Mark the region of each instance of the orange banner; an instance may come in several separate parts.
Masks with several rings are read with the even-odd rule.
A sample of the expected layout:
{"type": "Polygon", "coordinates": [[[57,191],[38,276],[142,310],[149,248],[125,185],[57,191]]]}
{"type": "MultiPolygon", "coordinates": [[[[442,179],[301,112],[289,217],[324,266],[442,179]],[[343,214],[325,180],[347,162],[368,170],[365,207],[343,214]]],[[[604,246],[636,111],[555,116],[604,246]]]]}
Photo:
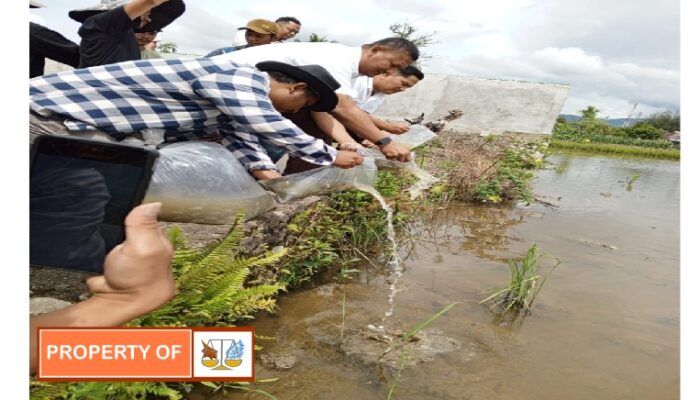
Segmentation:
{"type": "Polygon", "coordinates": [[[254,329],[249,327],[219,327],[203,328],[39,328],[37,338],[38,342],[37,379],[47,381],[249,381],[254,380],[254,329]]]}
{"type": "Polygon", "coordinates": [[[191,331],[187,329],[40,329],[38,337],[39,345],[38,378],[191,378],[191,331]]]}

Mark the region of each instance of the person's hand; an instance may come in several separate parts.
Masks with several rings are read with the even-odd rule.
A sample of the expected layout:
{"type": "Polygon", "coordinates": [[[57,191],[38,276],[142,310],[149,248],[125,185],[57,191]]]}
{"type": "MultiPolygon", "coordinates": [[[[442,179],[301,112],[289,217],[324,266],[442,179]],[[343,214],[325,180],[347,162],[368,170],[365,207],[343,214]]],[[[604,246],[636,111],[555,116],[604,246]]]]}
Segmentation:
{"type": "Polygon", "coordinates": [[[343,150],[356,152],[360,146],[358,143],[354,142],[348,142],[346,143],[340,143],[338,146],[338,150],[343,150]]]}
{"type": "Polygon", "coordinates": [[[382,126],[382,130],[383,130],[390,133],[397,134],[401,134],[405,133],[410,129],[410,125],[406,123],[394,123],[386,121],[385,125],[382,126]]]}
{"type": "Polygon", "coordinates": [[[389,143],[379,146],[380,150],[384,155],[387,159],[399,161],[404,162],[410,161],[412,157],[410,151],[404,147],[404,146],[393,141],[389,142],[389,143]]]}
{"type": "Polygon", "coordinates": [[[274,170],[254,170],[250,172],[256,180],[265,180],[278,178],[282,176],[278,171],[274,170]]]}
{"type": "Polygon", "coordinates": [[[145,314],[161,306],[171,299],[175,292],[175,287],[171,267],[173,252],[173,246],[163,233],[158,223],[157,217],[162,203],[147,203],[134,208],[125,219],[126,240],[117,246],[107,255],[104,265],[104,275],[91,277],[86,280],[87,285],[96,297],[121,303],[135,315],[145,314]]]}
{"type": "Polygon", "coordinates": [[[342,150],[338,152],[336,159],[333,164],[334,166],[345,169],[352,168],[359,165],[363,163],[363,157],[354,151],[348,151],[342,150]]]}

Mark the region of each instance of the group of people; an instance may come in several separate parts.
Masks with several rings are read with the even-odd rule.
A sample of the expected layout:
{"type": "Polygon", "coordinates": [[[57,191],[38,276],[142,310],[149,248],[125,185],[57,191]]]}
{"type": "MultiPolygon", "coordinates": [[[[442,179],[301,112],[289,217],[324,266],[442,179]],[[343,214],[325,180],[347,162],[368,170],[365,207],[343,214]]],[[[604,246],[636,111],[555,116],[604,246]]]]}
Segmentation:
{"type": "Polygon", "coordinates": [[[284,173],[295,173],[326,164],[348,169],[362,163],[362,157],[355,151],[361,146],[378,147],[388,159],[408,161],[411,155],[406,148],[391,141],[390,133],[399,134],[408,130],[407,124],[387,122],[371,115],[386,95],[406,90],[419,82],[424,74],[412,64],[419,58],[418,48],[408,40],[396,37],[383,39],[355,47],[334,43],[284,42],[299,31],[302,22],[292,17],[282,17],[275,21],[253,19],[242,29],[247,44],[213,51],[211,57],[154,59],[141,57],[141,50],[153,34],[184,13],[185,7],[183,0],[104,0],[97,6],[69,12],[70,17],[81,22],[78,69],[36,77],[30,81],[30,118],[32,134],[87,134],[107,140],[120,141],[127,137],[138,137],[143,130],[162,130],[164,144],[185,140],[214,140],[227,147],[256,179],[268,179],[282,176],[275,162],[286,152],[291,156],[284,173]]]}
{"type": "MultiPolygon", "coordinates": [[[[405,147],[393,141],[391,135],[408,131],[408,124],[389,122],[371,115],[388,95],[406,90],[423,79],[423,73],[414,65],[420,54],[418,48],[405,38],[391,37],[356,46],[322,42],[283,42],[298,33],[302,24],[296,18],[284,17],[274,21],[254,19],[241,29],[246,42],[213,52],[210,57],[153,59],[141,56],[142,45],[148,38],[137,39],[142,34],[154,35],[185,11],[183,0],[103,0],[98,7],[68,13],[81,24],[77,57],[73,49],[58,57],[51,52],[35,53],[61,61],[70,59],[75,70],[36,76],[30,80],[30,135],[68,135],[115,142],[143,139],[141,131],[154,130],[162,132],[162,145],[179,141],[198,140],[217,141],[230,150],[254,178],[262,180],[283,176],[276,163],[285,152],[290,158],[283,173],[294,173],[324,165],[351,168],[362,164],[363,158],[357,151],[361,146],[376,147],[390,160],[409,161],[412,155],[405,147]]],[[[157,299],[164,302],[173,294],[172,290],[157,299]]],[[[122,315],[109,323],[124,323],[122,315]]],[[[109,283],[101,282],[100,288],[105,289],[109,283]]],[[[158,276],[173,279],[160,271],[158,276]]],[[[127,244],[130,239],[127,219],[127,244]]],[[[169,263],[168,256],[159,258],[169,263]]],[[[128,286],[118,285],[116,291],[128,286]]],[[[35,48],[32,35],[32,55],[35,48]]]]}

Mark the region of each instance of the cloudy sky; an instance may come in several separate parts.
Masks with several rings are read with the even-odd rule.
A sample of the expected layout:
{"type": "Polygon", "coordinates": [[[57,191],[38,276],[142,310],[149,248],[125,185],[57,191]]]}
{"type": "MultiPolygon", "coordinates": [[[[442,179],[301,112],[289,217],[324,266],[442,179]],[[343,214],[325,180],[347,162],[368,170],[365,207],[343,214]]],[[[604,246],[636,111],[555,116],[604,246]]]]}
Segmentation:
{"type": "MultiPolygon", "coordinates": [[[[468,0],[458,2],[447,0],[364,0],[342,1],[302,0],[294,2],[275,0],[262,1],[188,0],[186,13],[161,34],[162,40],[176,43],[180,52],[202,54],[229,44],[237,28],[252,18],[275,19],[280,16],[291,15],[303,21],[299,38],[306,41],[312,32],[347,45],[358,45],[391,35],[388,28],[392,23],[408,21],[423,33],[435,33],[436,43],[422,50],[434,57],[421,64],[426,72],[484,78],[522,80],[571,85],[571,92],[562,112],[574,114],[588,105],[599,107],[601,117],[627,117],[634,103],[639,103],[634,114],[680,109],[680,5],[678,1],[639,0],[501,0],[484,1],[468,0]]],[[[79,24],[66,17],[69,10],[96,4],[99,0],[42,0],[49,7],[31,11],[44,19],[49,27],[76,41],[79,24]]]]}

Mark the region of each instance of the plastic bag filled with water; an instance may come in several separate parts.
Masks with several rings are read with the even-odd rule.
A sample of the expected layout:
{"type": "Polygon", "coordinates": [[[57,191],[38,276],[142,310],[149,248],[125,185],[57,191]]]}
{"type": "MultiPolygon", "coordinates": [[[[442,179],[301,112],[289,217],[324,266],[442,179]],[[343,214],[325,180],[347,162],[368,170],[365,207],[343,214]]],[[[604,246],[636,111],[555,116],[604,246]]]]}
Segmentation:
{"type": "Polygon", "coordinates": [[[392,141],[403,145],[411,150],[428,142],[438,136],[423,125],[411,125],[408,132],[398,135],[390,134],[392,141]]]}
{"type": "MultiPolygon", "coordinates": [[[[395,161],[386,159],[382,152],[377,149],[360,148],[359,152],[366,159],[370,158],[374,160],[378,169],[387,170],[393,170],[411,173],[419,180],[408,189],[411,199],[419,197],[422,191],[428,189],[434,184],[440,180],[419,167],[414,160],[416,155],[412,155],[412,160],[408,162],[395,161]]],[[[413,149],[434,139],[437,135],[422,125],[412,125],[409,131],[400,135],[391,135],[393,141],[402,144],[410,149],[413,149]]]]}
{"type": "Polygon", "coordinates": [[[159,150],[160,156],[156,163],[154,172],[144,202],[163,202],[159,218],[164,221],[209,224],[233,224],[239,210],[243,211],[246,221],[274,207],[275,203],[273,194],[269,193],[254,180],[229,150],[219,144],[208,142],[182,142],[166,146],[159,150]]]}
{"type": "Polygon", "coordinates": [[[328,194],[347,189],[359,189],[369,187],[374,187],[377,177],[377,168],[372,158],[365,158],[362,164],[353,168],[343,169],[332,166],[326,166],[282,177],[261,182],[265,187],[274,192],[280,202],[285,202],[314,195],[328,194]]]}

